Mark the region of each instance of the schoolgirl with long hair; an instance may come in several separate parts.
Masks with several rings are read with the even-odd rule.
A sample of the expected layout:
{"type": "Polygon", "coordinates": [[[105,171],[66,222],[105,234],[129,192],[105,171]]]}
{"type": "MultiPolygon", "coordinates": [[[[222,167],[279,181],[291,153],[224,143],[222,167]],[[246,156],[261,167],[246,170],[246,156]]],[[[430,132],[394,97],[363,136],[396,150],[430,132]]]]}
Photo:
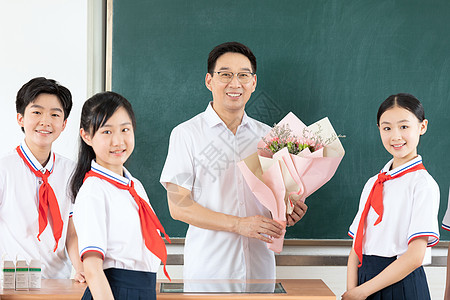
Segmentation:
{"type": "Polygon", "coordinates": [[[164,242],[161,237],[160,232],[168,239],[163,228],[150,205],[148,197],[143,186],[124,166],[134,149],[134,132],[136,125],[135,116],[130,103],[122,96],[113,92],[104,92],[95,95],[86,101],[82,108],[80,130],[80,145],[77,165],[71,183],[71,190],[74,203],[74,222],[78,235],[80,254],[85,271],[85,275],[88,286],[82,299],[156,299],[156,273],[162,260],[164,264],[164,272],[168,278],[165,266],[167,254],[164,242]]]}

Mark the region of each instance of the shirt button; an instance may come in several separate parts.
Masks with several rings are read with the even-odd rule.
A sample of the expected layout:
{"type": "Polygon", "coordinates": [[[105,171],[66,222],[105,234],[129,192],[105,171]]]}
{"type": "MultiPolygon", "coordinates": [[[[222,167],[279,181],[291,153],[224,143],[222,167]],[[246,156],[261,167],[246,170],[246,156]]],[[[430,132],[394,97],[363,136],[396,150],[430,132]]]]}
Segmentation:
{"type": "Polygon", "coordinates": [[[42,181],[39,180],[38,183],[41,184],[42,184],[42,181]]]}

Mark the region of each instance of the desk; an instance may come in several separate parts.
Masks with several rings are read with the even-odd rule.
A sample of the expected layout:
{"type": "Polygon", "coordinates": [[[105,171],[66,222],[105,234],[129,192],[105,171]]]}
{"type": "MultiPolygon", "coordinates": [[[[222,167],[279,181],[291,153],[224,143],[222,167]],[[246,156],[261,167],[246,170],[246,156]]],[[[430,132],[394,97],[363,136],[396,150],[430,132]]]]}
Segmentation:
{"type": "Polygon", "coordinates": [[[73,280],[67,279],[43,279],[41,282],[41,289],[35,290],[26,291],[4,290],[0,290],[0,296],[1,300],[70,300],[80,300],[82,296],[87,285],[84,283],[78,283],[73,280]]]}
{"type": "MultiPolygon", "coordinates": [[[[332,292],[320,279],[280,279],[275,282],[281,282],[287,293],[285,294],[183,294],[159,293],[160,281],[157,284],[157,300],[168,300],[191,299],[202,300],[220,300],[253,299],[264,300],[281,299],[285,300],[289,299],[306,300],[336,300],[336,296],[332,292]]],[[[83,294],[86,284],[77,283],[72,280],[66,279],[54,280],[44,279],[40,290],[23,291],[5,290],[0,290],[0,294],[1,300],[54,300],[58,299],[69,300],[79,300],[83,294]]],[[[172,282],[184,282],[179,280],[175,280],[172,282]]],[[[254,282],[269,282],[267,281],[251,281],[254,282]]]]}
{"type": "MultiPolygon", "coordinates": [[[[196,300],[228,300],[245,299],[272,300],[282,299],[285,300],[289,299],[306,300],[336,300],[336,297],[323,281],[319,279],[279,279],[275,280],[250,280],[249,282],[261,283],[280,282],[286,291],[284,294],[227,294],[195,294],[191,293],[187,294],[165,293],[159,293],[160,282],[169,282],[165,280],[162,280],[157,283],[157,296],[158,300],[177,300],[181,299],[196,300]]],[[[173,280],[173,282],[184,282],[179,280],[173,280]]],[[[218,280],[212,281],[210,282],[218,282],[218,280]]],[[[226,283],[226,279],[221,281],[226,283]]],[[[234,280],[231,282],[240,282],[235,280],[234,280]]],[[[202,281],[192,281],[197,283],[202,281]]],[[[185,283],[190,282],[190,281],[185,281],[185,283]]]]}

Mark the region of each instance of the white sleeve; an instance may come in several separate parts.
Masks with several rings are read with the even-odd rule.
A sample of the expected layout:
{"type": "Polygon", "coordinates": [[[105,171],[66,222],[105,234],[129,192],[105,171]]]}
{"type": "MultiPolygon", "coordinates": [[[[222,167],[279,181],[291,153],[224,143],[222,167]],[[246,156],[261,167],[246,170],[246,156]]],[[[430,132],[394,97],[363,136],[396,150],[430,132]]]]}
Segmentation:
{"type": "Polygon", "coordinates": [[[160,179],[160,183],[167,189],[167,183],[173,183],[189,190],[192,191],[194,183],[195,175],[194,170],[193,143],[191,139],[192,133],[188,132],[183,126],[178,126],[172,130],[169,142],[169,147],[167,156],[160,179]]]}
{"type": "Polygon", "coordinates": [[[67,183],[66,187],[65,200],[67,204],[68,202],[68,207],[67,211],[69,214],[69,218],[73,216],[74,203],[73,205],[72,200],[70,193],[70,178],[67,183]]]}
{"type": "Polygon", "coordinates": [[[438,214],[440,197],[439,188],[436,182],[432,178],[424,177],[420,182],[420,183],[415,186],[413,194],[413,205],[410,225],[408,231],[408,244],[415,238],[426,236],[428,237],[428,246],[430,247],[436,245],[439,241],[439,235],[438,214]]]}
{"type": "Polygon", "coordinates": [[[447,209],[442,222],[442,228],[448,231],[450,231],[450,190],[449,193],[449,201],[448,199],[447,209]]]}
{"type": "Polygon", "coordinates": [[[87,178],[80,189],[75,201],[73,219],[78,238],[78,243],[81,260],[85,253],[92,251],[100,253],[105,258],[107,246],[107,221],[108,209],[106,206],[106,198],[107,194],[101,188],[101,180],[97,178],[87,178]]]}

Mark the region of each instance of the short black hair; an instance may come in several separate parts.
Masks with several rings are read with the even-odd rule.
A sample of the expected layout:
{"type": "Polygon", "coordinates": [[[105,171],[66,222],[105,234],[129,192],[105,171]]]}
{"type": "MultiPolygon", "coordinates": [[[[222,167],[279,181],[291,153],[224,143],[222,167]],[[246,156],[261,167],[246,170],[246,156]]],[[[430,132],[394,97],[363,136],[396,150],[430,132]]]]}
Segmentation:
{"type": "Polygon", "coordinates": [[[217,59],[222,55],[229,52],[242,54],[246,56],[249,60],[251,64],[253,74],[256,73],[256,69],[257,67],[256,62],[256,58],[250,49],[246,46],[238,42],[226,42],[215,47],[209,54],[207,64],[207,69],[209,74],[213,75],[216,64],[217,59]]]}
{"type": "Polygon", "coordinates": [[[52,79],[48,79],[43,77],[38,77],[32,79],[21,87],[17,94],[16,99],[16,111],[22,115],[25,113],[25,109],[30,103],[34,102],[37,97],[41,94],[48,94],[55,95],[59,100],[64,112],[64,121],[68,118],[73,105],[71,92],[65,87],[61,85],[56,81],[52,79]]]}
{"type": "Polygon", "coordinates": [[[410,94],[406,93],[401,93],[389,96],[380,106],[377,115],[377,124],[379,127],[379,122],[382,114],[386,111],[392,108],[397,106],[405,109],[409,111],[415,115],[420,122],[425,121],[425,116],[424,109],[420,101],[414,96],[410,94]]]}

